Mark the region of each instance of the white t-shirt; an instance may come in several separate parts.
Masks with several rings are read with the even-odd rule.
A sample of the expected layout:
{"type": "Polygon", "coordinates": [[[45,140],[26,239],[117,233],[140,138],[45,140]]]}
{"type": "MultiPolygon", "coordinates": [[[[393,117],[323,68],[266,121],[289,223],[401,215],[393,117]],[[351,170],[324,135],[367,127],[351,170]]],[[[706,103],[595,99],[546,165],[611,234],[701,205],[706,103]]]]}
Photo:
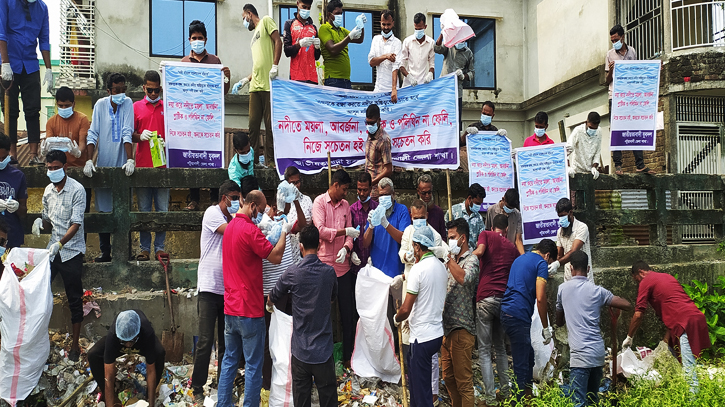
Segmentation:
{"type": "Polygon", "coordinates": [[[203,217],[200,244],[200,256],[197,274],[198,292],[208,292],[220,295],[224,295],[224,290],[222,260],[222,245],[223,235],[215,232],[219,227],[229,221],[225,216],[218,204],[207,208],[203,217]]]}
{"type": "MultiPolygon", "coordinates": [[[[590,272],[588,274],[588,278],[593,282],[593,272],[591,269],[592,263],[590,247],[589,231],[587,225],[583,222],[573,219],[572,232],[569,237],[564,237],[562,233],[562,227],[557,232],[557,247],[562,247],[565,254],[571,250],[575,240],[580,240],[584,243],[580,250],[587,254],[588,258],[588,264],[590,268],[590,272]]],[[[570,262],[564,265],[565,273],[564,277],[566,282],[572,279],[571,269],[571,264],[570,262]]]]}
{"type": "MultiPolygon", "coordinates": [[[[291,244],[291,237],[288,233],[286,236],[285,248],[283,254],[282,259],[280,264],[272,264],[266,259],[262,259],[263,273],[263,292],[264,296],[267,296],[275,286],[278,280],[288,267],[296,263],[295,259],[293,256],[291,244]]],[[[296,252],[299,253],[299,248],[296,252]]]]}
{"type": "Polygon", "coordinates": [[[417,340],[419,344],[444,336],[442,317],[447,291],[448,273],[443,263],[431,254],[427,256],[413,266],[407,279],[407,294],[417,294],[409,319],[410,325],[410,342],[413,343],[417,340]]]}
{"type": "Polygon", "coordinates": [[[392,72],[399,69],[400,65],[400,55],[402,47],[402,42],[393,35],[386,40],[380,34],[373,37],[370,51],[368,55],[368,63],[374,58],[391,53],[396,55],[396,62],[392,62],[385,60],[378,65],[376,71],[376,78],[374,92],[392,92],[392,72]]]}

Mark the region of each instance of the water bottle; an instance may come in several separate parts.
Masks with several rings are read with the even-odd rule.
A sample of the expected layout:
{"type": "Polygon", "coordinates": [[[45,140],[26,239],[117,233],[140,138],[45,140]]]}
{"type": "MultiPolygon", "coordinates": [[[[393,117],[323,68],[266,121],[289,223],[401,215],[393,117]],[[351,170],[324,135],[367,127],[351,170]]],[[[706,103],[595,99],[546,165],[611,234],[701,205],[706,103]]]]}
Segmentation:
{"type": "Polygon", "coordinates": [[[260,155],[259,158],[259,162],[261,166],[265,167],[265,159],[264,155],[260,155]]]}

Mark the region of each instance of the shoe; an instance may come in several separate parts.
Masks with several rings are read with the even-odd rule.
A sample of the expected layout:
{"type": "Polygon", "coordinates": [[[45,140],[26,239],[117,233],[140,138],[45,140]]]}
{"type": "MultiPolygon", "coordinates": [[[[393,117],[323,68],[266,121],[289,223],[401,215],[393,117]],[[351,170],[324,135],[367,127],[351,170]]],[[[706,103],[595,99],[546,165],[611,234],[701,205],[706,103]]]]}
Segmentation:
{"type": "Polygon", "coordinates": [[[194,393],[193,400],[194,405],[201,406],[203,405],[205,398],[204,394],[202,393],[194,393]]]}
{"type": "Polygon", "coordinates": [[[655,174],[655,171],[652,170],[647,167],[643,167],[645,168],[635,170],[639,173],[653,175],[655,174]]]}
{"type": "Polygon", "coordinates": [[[616,166],[615,169],[615,174],[618,175],[623,175],[623,171],[621,166],[616,166]]]}
{"type": "Polygon", "coordinates": [[[102,254],[94,259],[95,264],[96,263],[100,263],[111,262],[112,259],[110,253],[102,253],[102,254]]]}
{"type": "Polygon", "coordinates": [[[199,203],[195,201],[191,201],[184,210],[189,211],[197,211],[199,208],[199,203]]]}
{"type": "Polygon", "coordinates": [[[139,261],[149,261],[150,259],[150,255],[149,251],[143,250],[140,254],[136,256],[136,260],[139,261]]]}
{"type": "Polygon", "coordinates": [[[36,155],[30,159],[29,165],[34,166],[43,166],[44,164],[44,160],[38,156],[36,155]]]}
{"type": "Polygon", "coordinates": [[[78,362],[78,361],[80,357],[80,352],[79,350],[71,349],[69,353],[68,354],[68,359],[72,361],[73,362],[78,362]]]}

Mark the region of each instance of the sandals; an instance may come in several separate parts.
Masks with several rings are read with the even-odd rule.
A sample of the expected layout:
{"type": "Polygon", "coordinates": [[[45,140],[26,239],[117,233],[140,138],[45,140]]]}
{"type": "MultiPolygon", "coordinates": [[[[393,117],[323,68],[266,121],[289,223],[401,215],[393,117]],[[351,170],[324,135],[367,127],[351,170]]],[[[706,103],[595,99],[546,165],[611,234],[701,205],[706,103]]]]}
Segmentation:
{"type": "Polygon", "coordinates": [[[615,169],[615,174],[618,175],[623,175],[623,171],[621,166],[616,166],[615,169]]]}
{"type": "Polygon", "coordinates": [[[150,259],[150,253],[147,251],[143,251],[138,255],[136,256],[136,260],[139,261],[149,261],[150,259]]]}
{"type": "Polygon", "coordinates": [[[647,167],[643,167],[645,168],[635,170],[640,173],[645,174],[654,175],[655,173],[656,172],[652,170],[647,167]]]}

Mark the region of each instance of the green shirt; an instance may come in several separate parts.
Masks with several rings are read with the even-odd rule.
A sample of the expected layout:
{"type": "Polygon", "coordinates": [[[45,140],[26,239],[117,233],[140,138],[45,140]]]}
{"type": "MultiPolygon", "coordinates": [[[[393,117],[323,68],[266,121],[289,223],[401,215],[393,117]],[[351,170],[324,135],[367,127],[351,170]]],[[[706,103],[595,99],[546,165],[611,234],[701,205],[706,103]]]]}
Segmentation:
{"type": "Polygon", "coordinates": [[[251,47],[253,62],[253,66],[252,79],[250,83],[250,92],[270,91],[269,73],[273,64],[274,52],[274,43],[271,38],[271,34],[279,29],[273,19],[268,16],[264,16],[259,22],[254,31],[251,43],[251,47]]]}
{"type": "Polygon", "coordinates": [[[331,40],[336,44],[342,42],[348,35],[350,31],[343,27],[335,28],[329,23],[325,23],[320,27],[318,35],[322,45],[321,52],[324,59],[324,78],[350,79],[351,68],[350,67],[350,59],[348,53],[348,45],[335,56],[331,55],[324,44],[331,40]]]}

